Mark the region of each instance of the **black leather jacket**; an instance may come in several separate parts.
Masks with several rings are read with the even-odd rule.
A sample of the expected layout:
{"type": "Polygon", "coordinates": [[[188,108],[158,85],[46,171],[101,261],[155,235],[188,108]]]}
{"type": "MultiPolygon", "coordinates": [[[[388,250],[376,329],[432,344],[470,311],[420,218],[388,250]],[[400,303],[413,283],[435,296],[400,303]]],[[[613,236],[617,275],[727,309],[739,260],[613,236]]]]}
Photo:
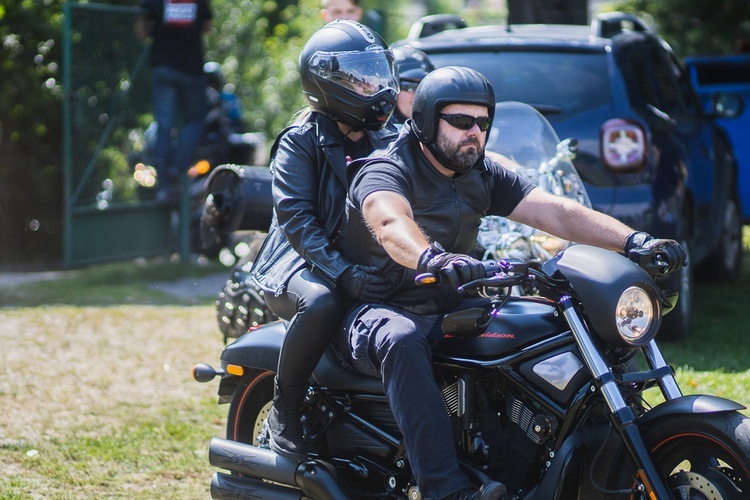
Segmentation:
{"type": "MultiPolygon", "coordinates": [[[[352,265],[337,249],[336,240],[344,223],[347,187],[346,166],[351,161],[343,147],[343,137],[335,121],[320,113],[312,112],[302,124],[287,130],[280,138],[272,161],[274,214],[271,226],[251,272],[253,281],[267,293],[281,294],[291,275],[306,265],[314,269],[333,286],[346,268],[352,265]]],[[[383,148],[398,135],[395,129],[390,124],[382,131],[366,131],[372,149],[383,148]]]]}

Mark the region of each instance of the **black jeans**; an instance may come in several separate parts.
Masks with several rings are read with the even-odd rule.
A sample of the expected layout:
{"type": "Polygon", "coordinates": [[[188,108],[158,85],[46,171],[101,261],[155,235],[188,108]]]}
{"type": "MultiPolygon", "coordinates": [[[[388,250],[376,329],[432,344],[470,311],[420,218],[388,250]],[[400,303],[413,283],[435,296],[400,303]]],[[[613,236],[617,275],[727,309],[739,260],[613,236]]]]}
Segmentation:
{"type": "Polygon", "coordinates": [[[331,288],[318,274],[306,267],[295,273],[288,282],[284,292],[278,296],[269,293],[265,296],[267,304],[276,315],[284,319],[290,320],[284,339],[279,359],[277,373],[279,385],[283,387],[305,386],[309,385],[309,377],[328,346],[334,334],[338,330],[343,319],[344,307],[339,293],[331,288]]]}
{"type": "MultiPolygon", "coordinates": [[[[397,423],[403,435],[408,458],[422,495],[428,499],[441,498],[472,485],[467,476],[460,470],[448,415],[440,390],[435,382],[431,362],[432,344],[442,336],[440,325],[441,315],[416,315],[383,305],[369,305],[357,306],[347,317],[338,348],[355,370],[374,376],[382,377],[386,396],[397,423]]],[[[461,308],[477,304],[472,300],[468,300],[461,308]]]]}

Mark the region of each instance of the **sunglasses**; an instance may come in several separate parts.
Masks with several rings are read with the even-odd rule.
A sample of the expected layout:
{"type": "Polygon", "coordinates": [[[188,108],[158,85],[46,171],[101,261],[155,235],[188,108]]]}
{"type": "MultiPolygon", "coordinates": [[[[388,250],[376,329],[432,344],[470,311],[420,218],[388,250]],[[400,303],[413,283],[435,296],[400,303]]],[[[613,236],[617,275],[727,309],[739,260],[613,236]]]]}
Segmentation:
{"type": "Polygon", "coordinates": [[[469,115],[461,114],[439,114],[440,118],[444,120],[452,126],[461,130],[470,130],[476,123],[482,133],[490,129],[491,121],[489,117],[480,117],[476,118],[469,115]]]}

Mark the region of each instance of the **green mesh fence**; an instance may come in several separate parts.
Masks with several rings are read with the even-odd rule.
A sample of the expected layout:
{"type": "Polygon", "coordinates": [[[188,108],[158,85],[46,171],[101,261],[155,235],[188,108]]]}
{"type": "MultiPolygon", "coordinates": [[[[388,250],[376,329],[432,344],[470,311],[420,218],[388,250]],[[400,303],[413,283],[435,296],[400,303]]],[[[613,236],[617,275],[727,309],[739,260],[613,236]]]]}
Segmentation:
{"type": "Polygon", "coordinates": [[[149,201],[147,182],[134,176],[139,151],[143,147],[144,133],[151,120],[151,105],[148,54],[148,45],[136,38],[135,25],[141,10],[134,7],[68,2],[65,6],[64,52],[65,116],[65,148],[66,198],[65,263],[69,266],[158,254],[175,250],[179,244],[174,221],[177,215],[149,201]]]}

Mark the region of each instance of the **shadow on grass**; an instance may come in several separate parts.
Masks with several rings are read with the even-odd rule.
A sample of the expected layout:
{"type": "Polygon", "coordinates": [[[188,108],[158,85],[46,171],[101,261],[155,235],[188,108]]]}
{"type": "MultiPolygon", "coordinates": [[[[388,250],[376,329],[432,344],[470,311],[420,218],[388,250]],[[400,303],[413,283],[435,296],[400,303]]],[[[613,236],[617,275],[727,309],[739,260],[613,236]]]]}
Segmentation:
{"type": "Polygon", "coordinates": [[[56,279],[31,282],[19,285],[0,287],[0,308],[15,307],[34,307],[46,305],[103,306],[132,304],[155,305],[187,305],[210,304],[230,273],[229,269],[215,262],[204,264],[177,264],[158,259],[146,262],[130,262],[96,265],[77,270],[60,273],[56,279]]]}

